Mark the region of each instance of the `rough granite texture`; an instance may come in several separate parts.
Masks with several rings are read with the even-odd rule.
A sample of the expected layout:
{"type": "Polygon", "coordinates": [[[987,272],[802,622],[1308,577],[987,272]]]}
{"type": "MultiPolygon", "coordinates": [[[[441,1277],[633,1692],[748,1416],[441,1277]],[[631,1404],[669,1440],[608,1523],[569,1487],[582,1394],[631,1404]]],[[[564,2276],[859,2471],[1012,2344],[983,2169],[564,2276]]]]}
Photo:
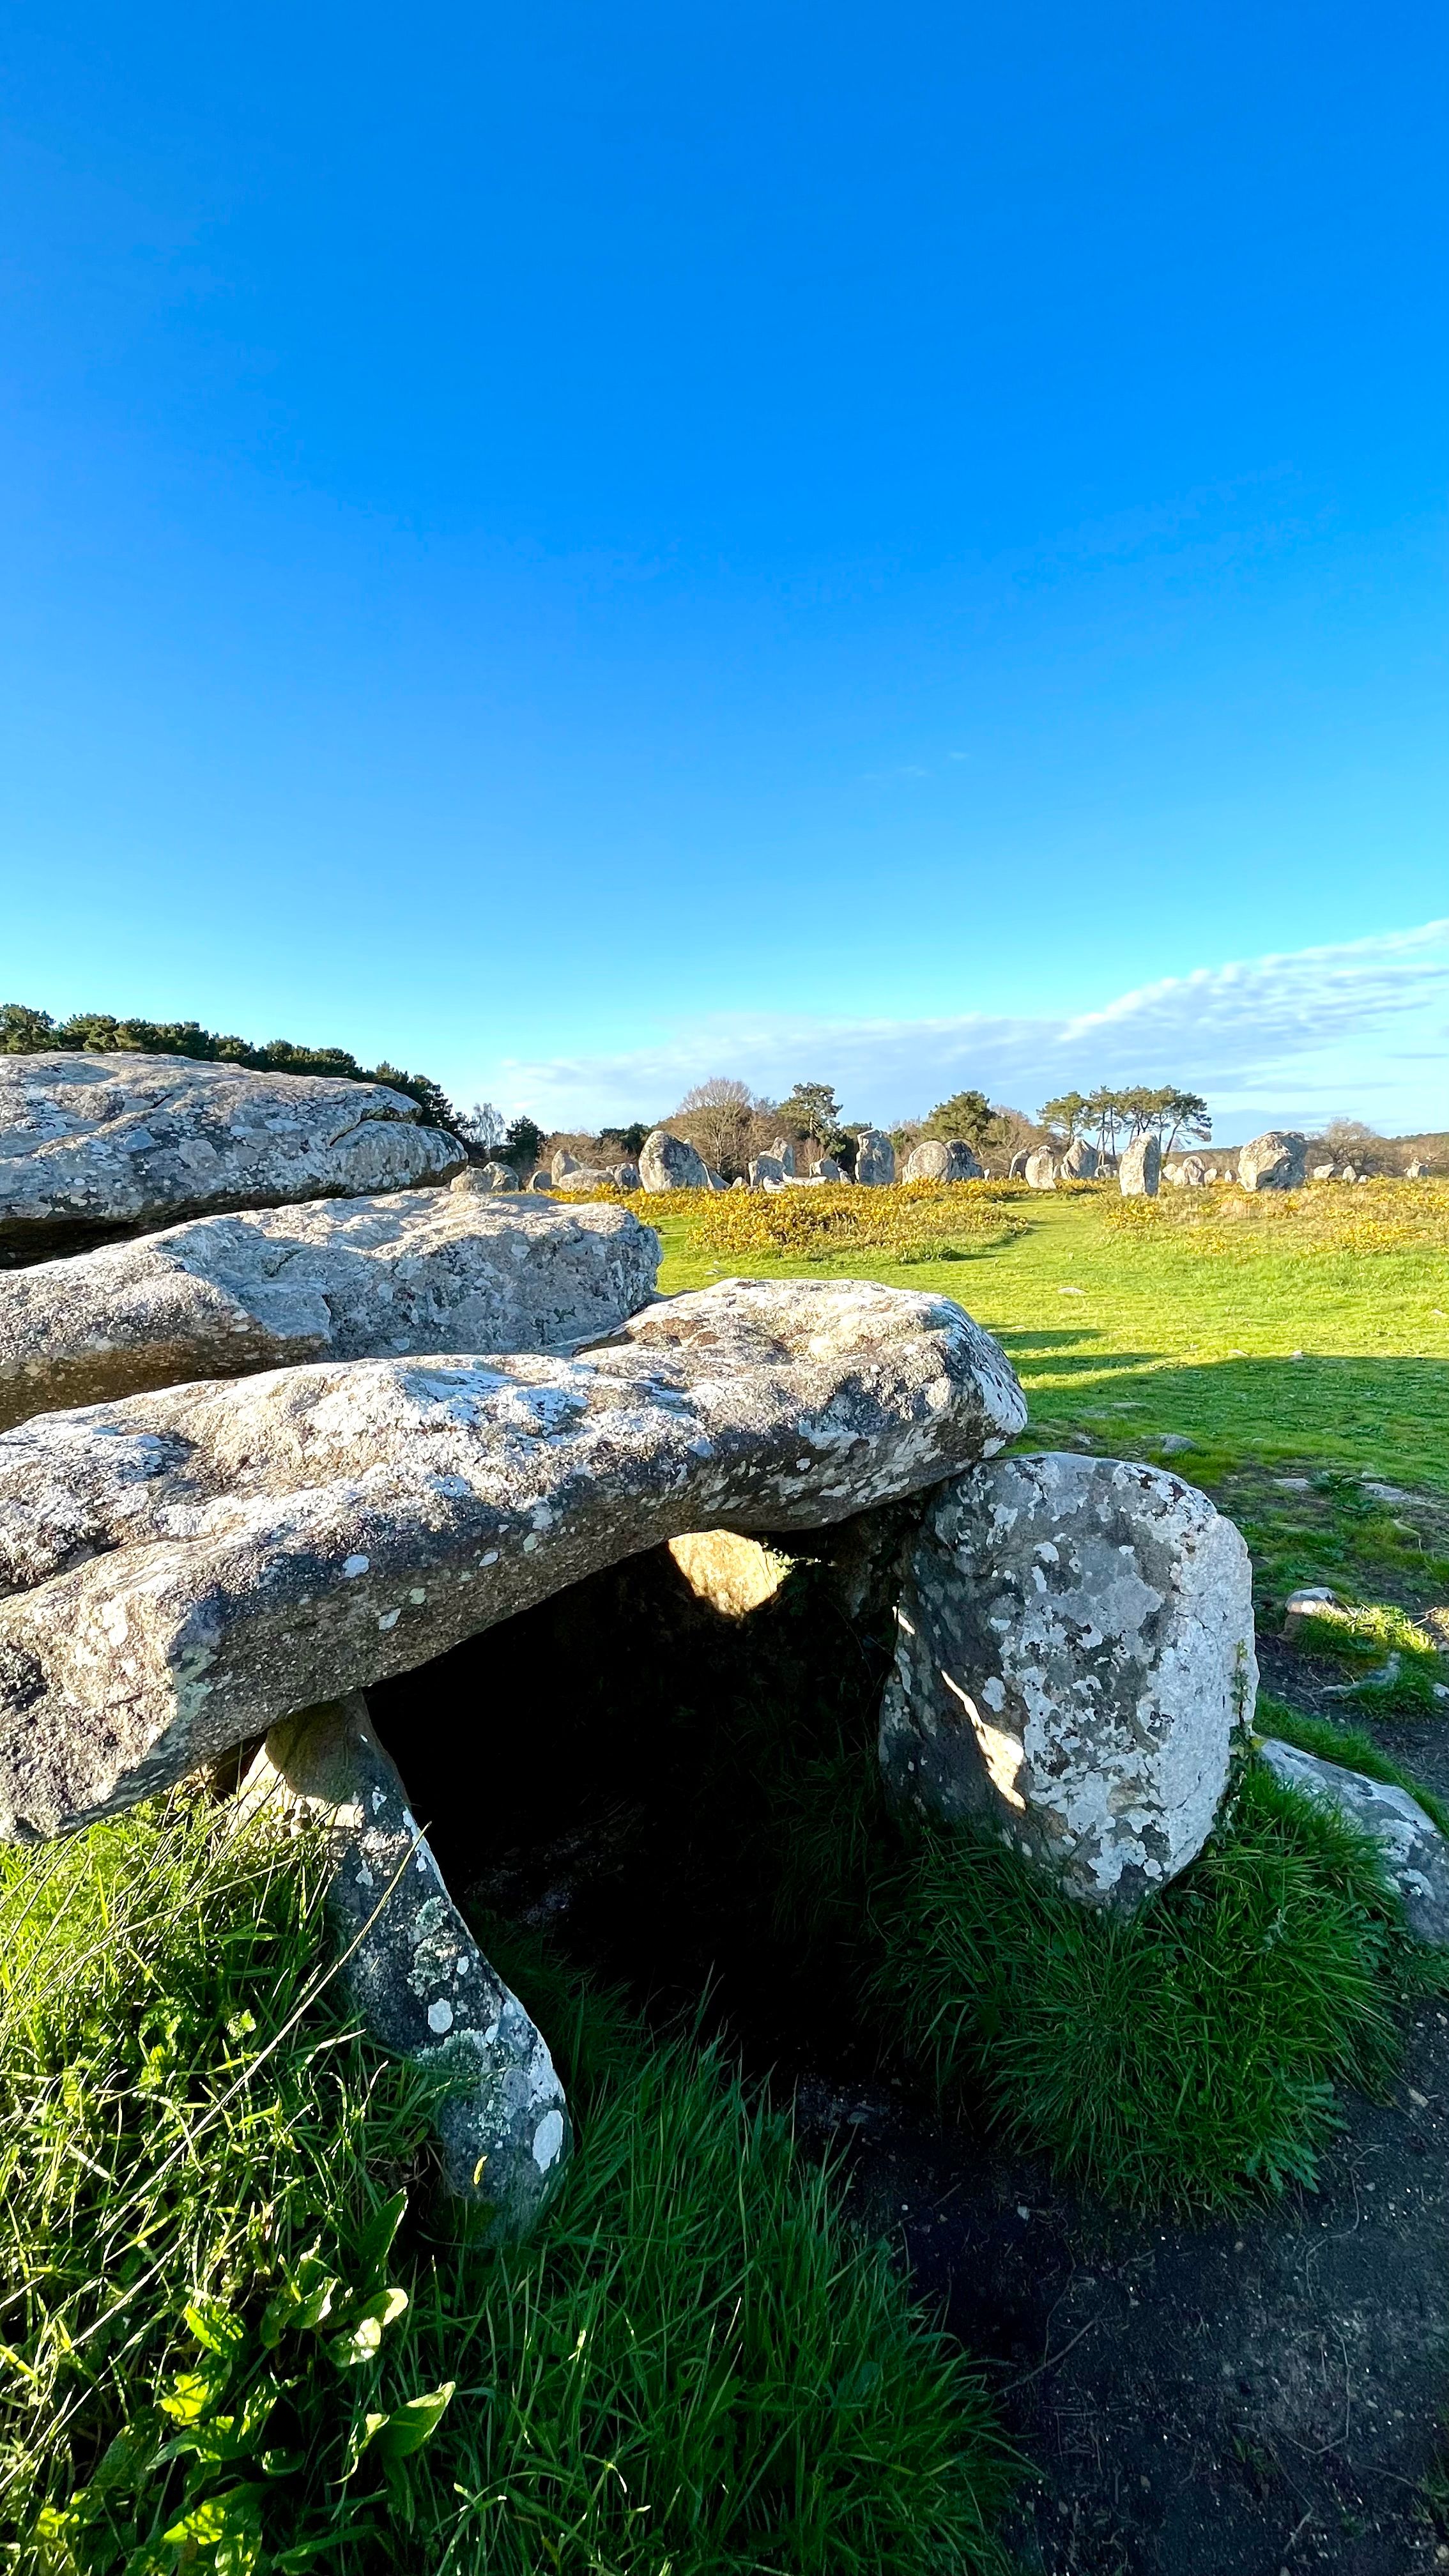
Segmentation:
{"type": "Polygon", "coordinates": [[[490,1196],[519,1194],[520,1186],[518,1176],[509,1166],[490,1161],[480,1165],[471,1163],[455,1176],[449,1185],[452,1192],[461,1195],[490,1196]]]}
{"type": "Polygon", "coordinates": [[[653,1297],[661,1250],[657,1235],[618,1205],[564,1208],[513,1198],[503,1203],[449,1189],[211,1218],[91,1253],[0,1274],[0,1429],[40,1411],[104,1401],[187,1380],[237,1376],[313,1360],[425,1353],[567,1349],[612,1330],[653,1297]]]}
{"type": "Polygon", "coordinates": [[[894,1184],[896,1176],[895,1151],[889,1137],[880,1131],[867,1129],[859,1133],[856,1140],[855,1179],[858,1184],[886,1186],[894,1184]]]}
{"type": "Polygon", "coordinates": [[[678,1189],[709,1189],[716,1186],[704,1161],[693,1146],[662,1129],[655,1129],[646,1139],[639,1155],[640,1186],[646,1193],[659,1194],[678,1189]]]}
{"type": "Polygon", "coordinates": [[[426,2070],[441,2088],[430,2106],[448,2185],[456,2197],[492,2212],[491,2237],[517,2239],[535,2223],[562,2176],[572,2142],[564,2091],[542,2034],[478,1947],[448,1891],[395,1766],[372,1729],[364,1696],[354,1693],[274,1727],[242,1784],[241,1814],[314,1824],[327,1834],[331,1867],[326,1907],[350,2000],[381,2048],[426,2070]]]}
{"type": "Polygon", "coordinates": [[[1038,1190],[1053,1190],[1057,1185],[1058,1165],[1048,1149],[1039,1149],[1027,1155],[1021,1172],[1029,1187],[1038,1190]]]}
{"type": "Polygon", "coordinates": [[[904,1181],[931,1180],[946,1182],[959,1182],[984,1178],[983,1166],[969,1144],[961,1140],[945,1142],[933,1138],[915,1146],[906,1161],[902,1176],[904,1181]]]}
{"type": "Polygon", "coordinates": [[[1267,1188],[1291,1189],[1304,1186],[1306,1174],[1306,1138],[1296,1131],[1267,1131],[1244,1146],[1238,1156],[1237,1177],[1242,1187],[1252,1191],[1267,1188]]]}
{"type": "Polygon", "coordinates": [[[1025,1424],[1025,1401],[1001,1348],[949,1299],[851,1280],[733,1281],[648,1307],[604,1345],[577,1356],[357,1361],[300,1367],[226,1383],[182,1387],[31,1421],[0,1436],[0,1830],[21,1837],[48,1833],[125,1806],[284,1717],[418,1664],[605,1566],[691,1530],[813,1530],[922,1489],[995,1452],[1025,1424]]]}
{"type": "Polygon", "coordinates": [[[1058,1453],[1005,1459],[958,1479],[928,1505],[900,1601],[897,1664],[882,1701],[880,1753],[888,1784],[901,1800],[939,1818],[984,1817],[1074,1897],[1125,1910],[1180,1871],[1201,1848],[1217,1813],[1236,1746],[1246,1741],[1256,1687],[1249,1557],[1240,1533],[1197,1491],[1160,1468],[1058,1453]]]}
{"type": "Polygon", "coordinates": [[[1071,1143],[1062,1159],[1061,1172],[1064,1178],[1089,1181],[1097,1176],[1099,1161],[1098,1149],[1079,1136],[1071,1143]]]}
{"type": "Polygon", "coordinates": [[[1121,1195],[1155,1197],[1159,1194],[1162,1167],[1160,1145],[1154,1133],[1146,1132],[1133,1139],[1120,1155],[1117,1176],[1121,1195]]]}
{"type": "Polygon", "coordinates": [[[155,1228],[192,1215],[338,1196],[353,1197],[443,1181],[465,1165],[465,1149],[450,1134],[419,1126],[417,1104],[382,1084],[257,1072],[229,1065],[166,1057],[55,1052],[0,1058],[0,1249],[24,1258],[44,1258],[47,1231],[63,1238],[79,1227],[155,1228]]]}
{"type": "Polygon", "coordinates": [[[1388,1874],[1402,1897],[1408,1928],[1419,1940],[1437,1947],[1449,1947],[1449,1843],[1409,1792],[1314,1756],[1275,1738],[1263,1738],[1257,1750],[1281,1782],[1326,1805],[1378,1843],[1388,1874]]]}

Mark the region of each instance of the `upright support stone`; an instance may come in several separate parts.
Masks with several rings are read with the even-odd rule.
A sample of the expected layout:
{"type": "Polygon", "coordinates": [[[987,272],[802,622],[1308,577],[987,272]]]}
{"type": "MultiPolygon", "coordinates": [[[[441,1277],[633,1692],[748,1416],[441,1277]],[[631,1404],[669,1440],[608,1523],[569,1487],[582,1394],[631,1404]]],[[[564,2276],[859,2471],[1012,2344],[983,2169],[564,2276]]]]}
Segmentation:
{"type": "Polygon", "coordinates": [[[881,1704],[880,1757],[888,1784],[902,1803],[947,1821],[979,1816],[1083,1903],[1126,1911],[1196,1857],[1217,1815],[1236,1747],[1246,1745],[1256,1686],[1249,1556],[1239,1531],[1199,1492],[1160,1468],[1058,1453],[998,1460],[944,1486],[928,1506],[900,1598],[897,1664],[881,1704]]]}
{"type": "Polygon", "coordinates": [[[362,1693],[302,1713],[272,1728],[242,1787],[242,1813],[247,1817],[274,1803],[278,1814],[316,1825],[327,1837],[332,1870],[326,1901],[347,1992],[375,2041],[388,2053],[422,2068],[439,2087],[432,2113],[449,2188],[459,2199],[492,2215],[489,2233],[501,2241],[521,2237],[535,2224],[561,2178],[572,2143],[564,2092],[543,2036],[481,1951],[448,1893],[424,1834],[411,1813],[401,1776],[372,1729],[362,1693]]]}
{"type": "Polygon", "coordinates": [[[1155,1197],[1159,1194],[1161,1171],[1161,1153],[1157,1137],[1151,1131],[1144,1131],[1129,1144],[1121,1155],[1118,1167],[1119,1190],[1124,1197],[1135,1196],[1155,1197]]]}

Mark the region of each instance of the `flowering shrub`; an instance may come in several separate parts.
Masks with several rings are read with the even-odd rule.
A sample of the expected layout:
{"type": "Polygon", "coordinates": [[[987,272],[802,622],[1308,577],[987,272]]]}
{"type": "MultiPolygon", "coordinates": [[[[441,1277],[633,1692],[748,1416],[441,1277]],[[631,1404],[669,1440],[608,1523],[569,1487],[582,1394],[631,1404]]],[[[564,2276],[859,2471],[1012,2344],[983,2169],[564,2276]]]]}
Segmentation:
{"type": "Polygon", "coordinates": [[[1294,1191],[1246,1192],[1234,1186],[1175,1190],[1156,1199],[1121,1199],[1107,1206],[1105,1222],[1114,1233],[1129,1240],[1180,1243],[1197,1254],[1245,1258],[1263,1252],[1370,1255],[1449,1248],[1449,1182],[1384,1178],[1357,1184],[1320,1183],[1294,1191]]]}
{"type": "Polygon", "coordinates": [[[669,1199],[638,1197],[629,1202],[644,1219],[678,1211],[689,1218],[692,1249],[731,1258],[770,1257],[824,1261],[865,1252],[900,1263],[938,1260],[1000,1244],[1024,1229],[1013,1203],[1026,1195],[1016,1185],[915,1183],[881,1187],[834,1185],[795,1189],[671,1194],[669,1199]]]}

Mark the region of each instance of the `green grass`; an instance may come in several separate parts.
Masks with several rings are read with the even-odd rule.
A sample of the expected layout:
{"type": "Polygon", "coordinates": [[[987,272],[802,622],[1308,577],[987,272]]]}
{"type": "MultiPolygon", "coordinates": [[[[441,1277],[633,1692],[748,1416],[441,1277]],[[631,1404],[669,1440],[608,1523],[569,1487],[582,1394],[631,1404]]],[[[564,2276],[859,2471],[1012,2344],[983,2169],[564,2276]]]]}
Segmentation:
{"type": "Polygon", "coordinates": [[[172,1802],[39,1853],[5,1854],[0,1912],[0,2503],[6,2562],[18,2571],[331,2570],[575,2571],[583,2576],[865,2576],[885,2566],[932,2576],[998,2565],[989,2529],[1009,2468],[977,2379],[928,2328],[881,2253],[848,2235],[831,2177],[797,2157],[787,2121],[751,2096],[718,2055],[683,2038],[662,2042],[527,1951],[505,1962],[548,2023],[582,2121],[582,2146],[553,2217],[531,2244],[501,2256],[453,2239],[433,2190],[423,2095],[415,2079],[374,2060],[340,2013],[304,1852],[255,1834],[227,1841],[207,1808],[172,1802]]]}
{"type": "MultiPolygon", "coordinates": [[[[1027,1391],[1035,1441],[1079,1430],[1121,1447],[1172,1431],[1200,1441],[1208,1464],[1216,1451],[1345,1467],[1449,1490],[1449,1260],[1438,1246],[1366,1257],[1331,1252],[1310,1257],[1266,1235],[1240,1260],[1210,1260],[1181,1240],[1125,1237],[1107,1226],[1105,1193],[1042,1196],[1029,1206],[1026,1232],[996,1249],[964,1245],[964,1260],[890,1265],[867,1256],[808,1266],[812,1276],[857,1272],[891,1284],[952,1295],[1005,1343],[1027,1391]]],[[[742,1259],[729,1263],[692,1247],[687,1219],[665,1223],[665,1291],[701,1286],[727,1269],[776,1277],[808,1265],[742,1259]]]]}
{"type": "Polygon", "coordinates": [[[999,2129],[1099,2194],[1132,2207],[1218,2207],[1315,2180],[1321,2147],[1335,2125],[1334,2084],[1344,2081],[1377,2090],[1396,2059],[1396,1997],[1413,1967],[1372,1844],[1253,1765],[1246,1772],[1235,1812],[1190,1870],[1130,1919],[1095,1914],[1056,1894],[1007,1850],[968,1833],[934,1834],[877,1897],[882,1954],[872,1982],[875,2000],[948,2107],[982,2105],[999,2129]]]}

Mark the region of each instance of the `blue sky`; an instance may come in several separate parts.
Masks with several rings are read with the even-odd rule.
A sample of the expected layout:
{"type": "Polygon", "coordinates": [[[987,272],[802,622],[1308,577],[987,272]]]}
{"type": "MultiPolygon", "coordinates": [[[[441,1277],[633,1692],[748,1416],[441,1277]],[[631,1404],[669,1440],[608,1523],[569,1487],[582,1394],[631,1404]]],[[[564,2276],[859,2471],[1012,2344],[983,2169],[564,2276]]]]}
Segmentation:
{"type": "Polygon", "coordinates": [[[1224,1133],[1346,1110],[1395,1126],[1449,1123],[1449,744],[1445,596],[1449,30],[1430,6],[788,6],[463,9],[85,7],[32,0],[9,14],[1,92],[0,985],[4,995],[347,1044],[558,1122],[661,1112],[700,1073],[835,1079],[854,1114],[894,1119],[971,1080],[1031,1107],[1066,1081],[1174,1078],[1210,1092],[1224,1133]]]}

